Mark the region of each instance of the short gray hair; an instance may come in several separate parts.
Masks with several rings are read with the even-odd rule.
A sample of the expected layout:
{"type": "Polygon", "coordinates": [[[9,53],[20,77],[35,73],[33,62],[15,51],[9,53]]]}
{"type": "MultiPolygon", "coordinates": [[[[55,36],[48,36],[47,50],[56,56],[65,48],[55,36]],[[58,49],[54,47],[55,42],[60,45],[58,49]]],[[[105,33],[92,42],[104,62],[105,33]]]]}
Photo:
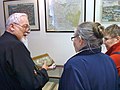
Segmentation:
{"type": "Polygon", "coordinates": [[[103,34],[101,29],[103,29],[103,26],[100,26],[102,25],[94,22],[83,22],[85,23],[81,23],[80,26],[79,24],[75,33],[75,35],[79,35],[84,41],[85,39],[86,45],[85,47],[92,48],[96,48],[100,47],[100,46],[103,42],[102,37],[103,39],[103,34]]]}
{"type": "Polygon", "coordinates": [[[10,24],[15,23],[19,23],[20,21],[20,17],[23,16],[27,16],[27,14],[23,13],[15,13],[11,15],[10,15],[6,22],[6,29],[10,24]]]}
{"type": "Polygon", "coordinates": [[[120,36],[120,27],[116,24],[111,24],[113,25],[109,25],[109,26],[105,28],[104,33],[105,37],[107,35],[110,35],[112,37],[120,36]]]}

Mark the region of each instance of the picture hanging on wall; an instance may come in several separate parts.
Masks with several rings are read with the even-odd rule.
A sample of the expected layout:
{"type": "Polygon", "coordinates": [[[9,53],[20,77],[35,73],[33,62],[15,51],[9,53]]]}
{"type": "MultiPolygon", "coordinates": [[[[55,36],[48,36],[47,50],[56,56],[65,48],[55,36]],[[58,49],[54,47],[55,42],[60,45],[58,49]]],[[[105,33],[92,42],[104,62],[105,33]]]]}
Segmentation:
{"type": "Polygon", "coordinates": [[[38,0],[22,0],[24,1],[20,0],[6,0],[8,1],[3,1],[4,13],[5,21],[6,23],[6,20],[11,14],[19,12],[24,13],[26,13],[28,16],[29,21],[31,30],[34,31],[39,31],[40,30],[39,15],[39,11],[38,0]]]}
{"type": "Polygon", "coordinates": [[[76,28],[78,24],[86,20],[86,0],[44,0],[45,2],[45,20],[46,32],[73,32],[75,28],[76,28]]]}
{"type": "Polygon", "coordinates": [[[95,10],[94,15],[94,21],[99,21],[99,22],[107,24],[116,23],[116,24],[120,22],[120,0],[94,0],[95,4],[93,5],[95,5],[94,12],[95,10]]]}

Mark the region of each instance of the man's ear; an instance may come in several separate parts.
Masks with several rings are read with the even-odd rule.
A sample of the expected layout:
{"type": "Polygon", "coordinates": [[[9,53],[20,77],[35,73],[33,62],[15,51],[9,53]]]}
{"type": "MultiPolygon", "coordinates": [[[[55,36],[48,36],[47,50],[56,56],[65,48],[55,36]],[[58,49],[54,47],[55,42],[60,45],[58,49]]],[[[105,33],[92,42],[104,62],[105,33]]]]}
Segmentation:
{"type": "Polygon", "coordinates": [[[14,30],[14,25],[12,24],[10,24],[9,28],[11,32],[14,32],[15,28],[14,30]]]}

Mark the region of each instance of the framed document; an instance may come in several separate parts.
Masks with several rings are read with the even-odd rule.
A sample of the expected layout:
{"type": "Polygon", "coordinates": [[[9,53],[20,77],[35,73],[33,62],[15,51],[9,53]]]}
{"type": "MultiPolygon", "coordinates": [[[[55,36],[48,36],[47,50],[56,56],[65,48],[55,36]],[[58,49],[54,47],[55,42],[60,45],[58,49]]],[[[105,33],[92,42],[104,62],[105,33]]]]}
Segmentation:
{"type": "Polygon", "coordinates": [[[8,1],[3,1],[4,11],[5,23],[6,21],[6,20],[11,14],[19,12],[24,13],[26,13],[28,16],[29,21],[31,30],[33,31],[37,31],[40,30],[39,15],[39,13],[38,0],[6,0],[8,1]]]}
{"type": "Polygon", "coordinates": [[[86,12],[86,0],[44,0],[45,2],[45,20],[46,32],[74,32],[74,30],[77,26],[80,23],[84,21],[85,21],[86,15],[85,16],[86,12]]]}
{"type": "Polygon", "coordinates": [[[56,65],[56,68],[51,70],[49,70],[47,71],[50,78],[53,78],[60,79],[63,72],[63,70],[64,66],[62,65],[56,65]]]}
{"type": "Polygon", "coordinates": [[[34,62],[38,67],[42,67],[42,66],[44,63],[45,61],[47,65],[50,66],[54,63],[53,59],[46,53],[45,54],[39,55],[32,58],[34,62]]]}
{"type": "Polygon", "coordinates": [[[108,24],[114,24],[112,23],[116,24],[114,23],[119,24],[120,20],[120,0],[94,0],[94,6],[95,4],[94,9],[94,21],[97,21],[101,23],[108,24]]]}

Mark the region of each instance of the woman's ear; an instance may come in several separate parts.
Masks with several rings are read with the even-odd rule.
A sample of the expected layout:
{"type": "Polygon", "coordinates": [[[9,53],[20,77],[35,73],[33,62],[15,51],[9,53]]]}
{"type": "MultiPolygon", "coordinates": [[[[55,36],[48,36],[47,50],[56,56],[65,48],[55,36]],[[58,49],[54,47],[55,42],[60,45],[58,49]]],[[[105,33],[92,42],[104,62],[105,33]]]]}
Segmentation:
{"type": "Polygon", "coordinates": [[[80,45],[84,45],[84,40],[80,37],[79,36],[79,41],[80,45]]]}
{"type": "Polygon", "coordinates": [[[120,36],[117,36],[116,39],[120,41],[120,36]]]}

